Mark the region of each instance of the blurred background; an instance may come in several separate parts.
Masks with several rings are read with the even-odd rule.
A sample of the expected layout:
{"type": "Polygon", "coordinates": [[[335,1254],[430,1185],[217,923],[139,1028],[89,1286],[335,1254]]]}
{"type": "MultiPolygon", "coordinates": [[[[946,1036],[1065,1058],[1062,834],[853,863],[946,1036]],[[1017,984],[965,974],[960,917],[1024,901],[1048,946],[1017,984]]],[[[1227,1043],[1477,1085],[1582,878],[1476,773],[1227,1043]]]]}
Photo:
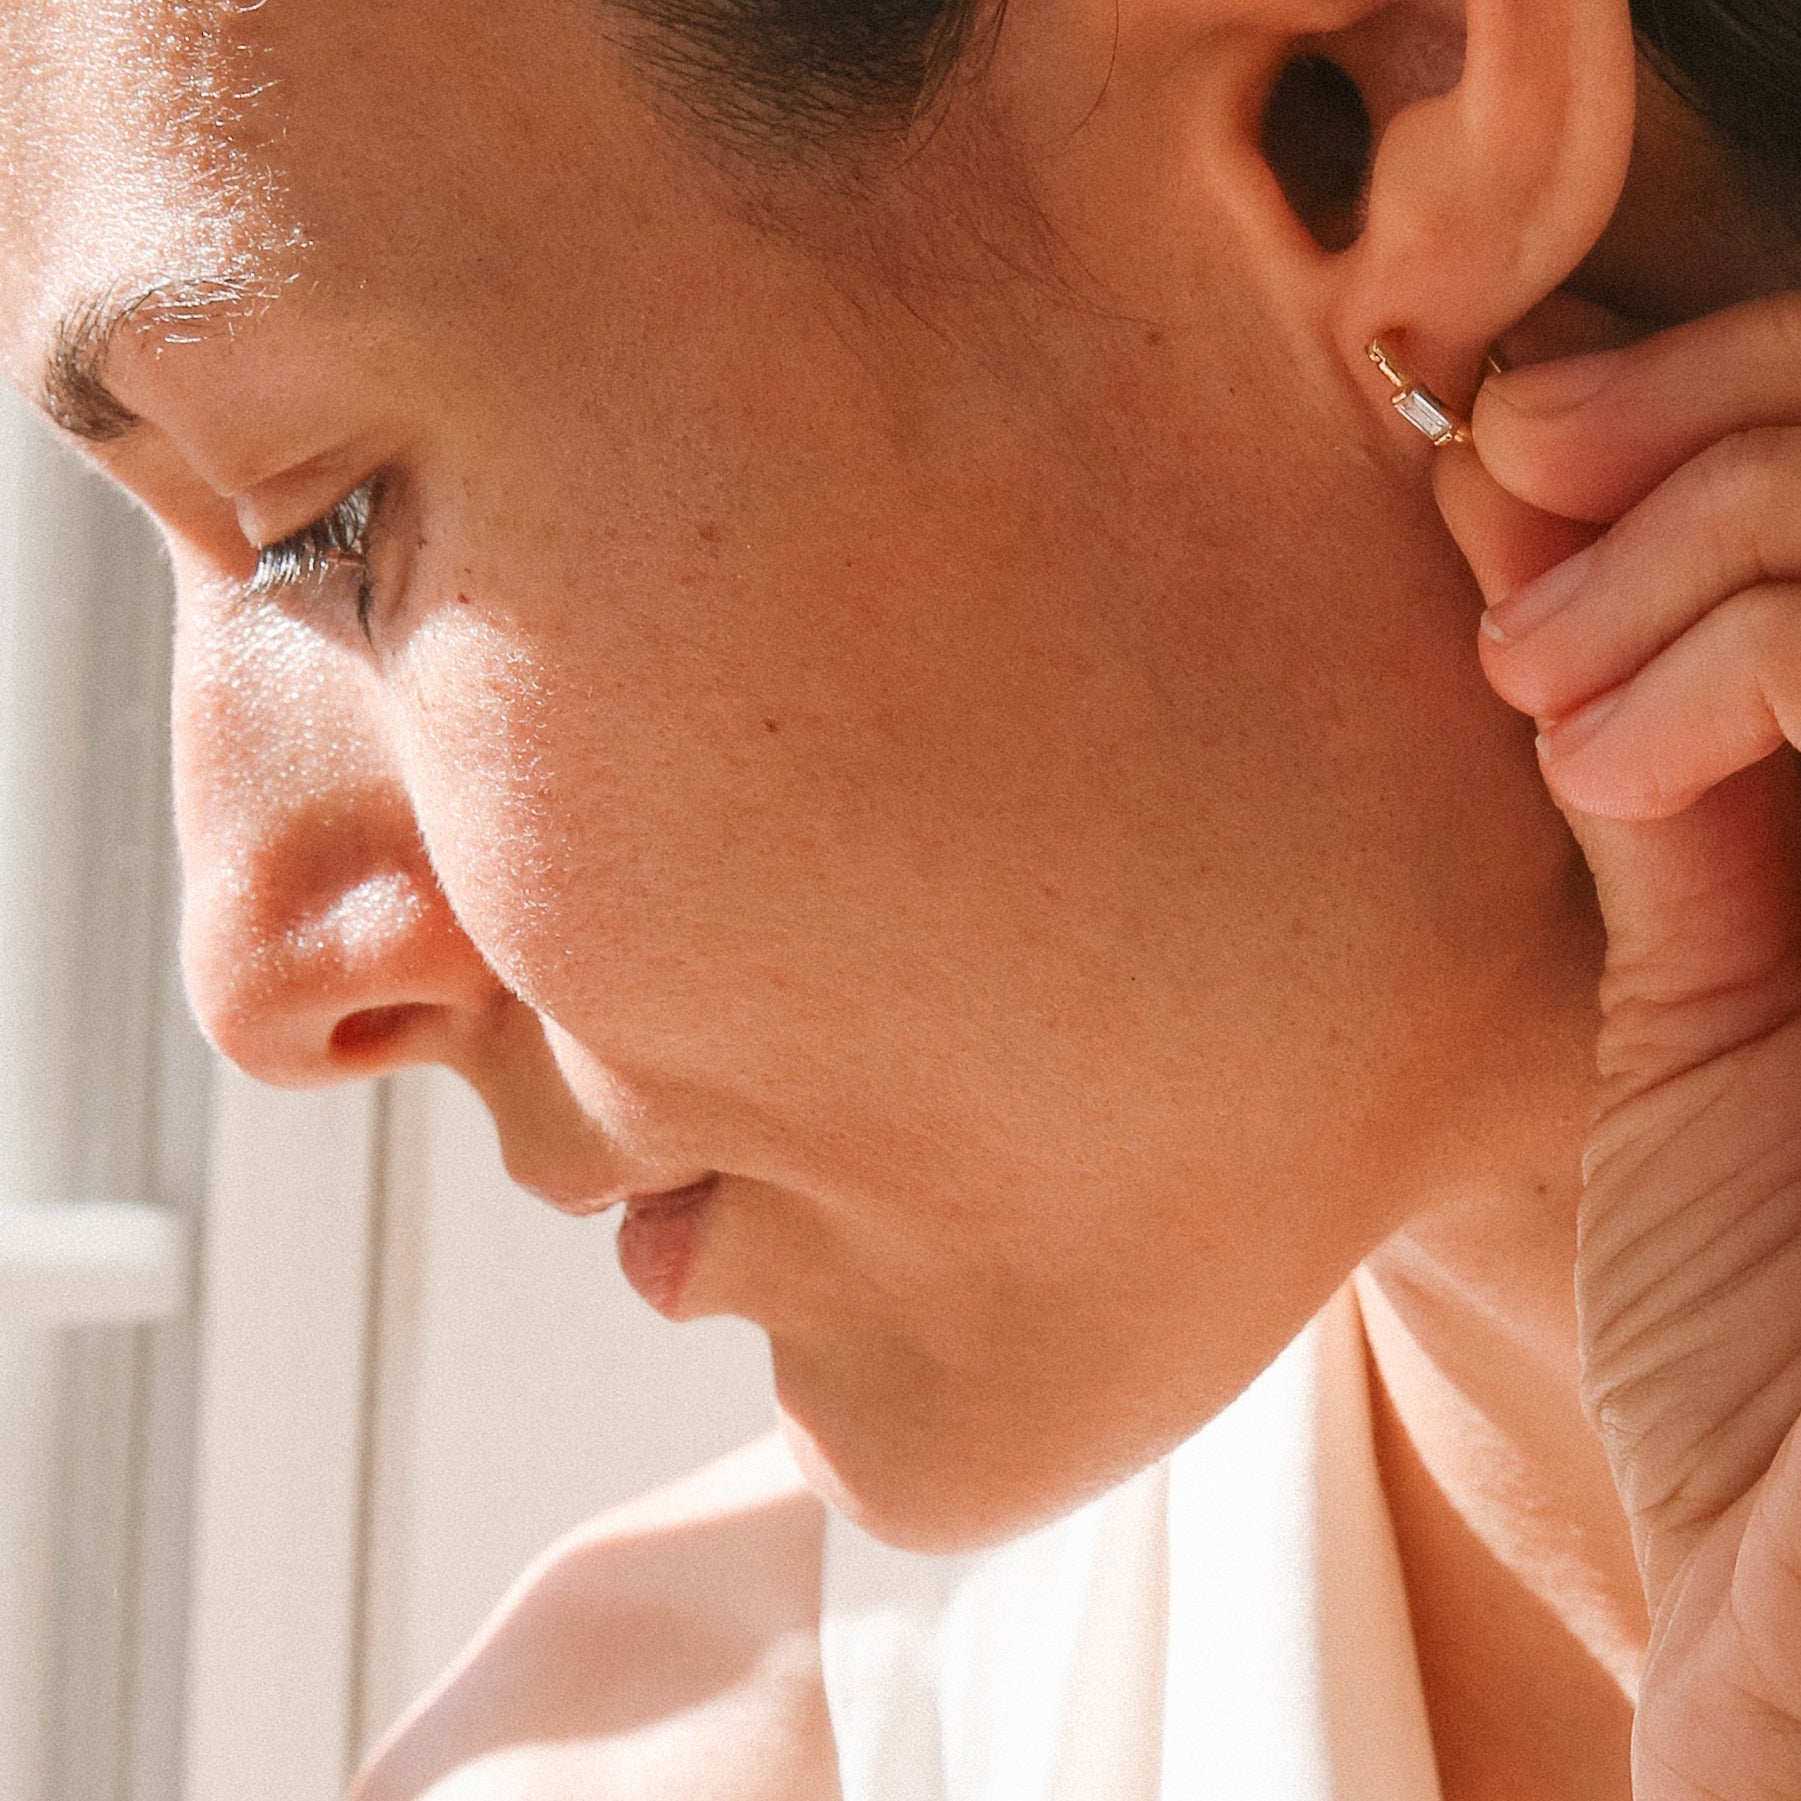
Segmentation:
{"type": "Polygon", "coordinates": [[[261,1089],[218,1063],[191,1026],[174,961],[178,895],[169,820],[166,718],[170,617],[167,574],[153,531],[8,396],[0,411],[0,1798],[18,1801],[334,1801],[364,1749],[455,1653],[527,1561],[569,1526],[769,1429],[774,1411],[761,1335],[733,1320],[670,1328],[625,1288],[612,1259],[611,1222],[566,1220],[508,1184],[480,1103],[441,1070],[300,1096],[261,1089]]]}

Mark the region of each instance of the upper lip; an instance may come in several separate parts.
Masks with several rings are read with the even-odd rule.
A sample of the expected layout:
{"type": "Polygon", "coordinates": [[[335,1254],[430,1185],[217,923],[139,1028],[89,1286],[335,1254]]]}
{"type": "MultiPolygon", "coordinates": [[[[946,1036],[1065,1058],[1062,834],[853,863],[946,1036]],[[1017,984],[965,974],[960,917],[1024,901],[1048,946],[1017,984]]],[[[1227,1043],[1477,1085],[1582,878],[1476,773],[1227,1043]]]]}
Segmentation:
{"type": "Polygon", "coordinates": [[[712,1189],[718,1180],[717,1172],[711,1172],[701,1178],[677,1187],[650,1193],[638,1193],[626,1197],[627,1214],[646,1210],[655,1211],[665,1207],[681,1206],[697,1200],[712,1189]]]}
{"type": "Polygon", "coordinates": [[[657,1189],[616,1187],[597,1193],[591,1189],[558,1181],[516,1175],[512,1178],[530,1193],[566,1214],[584,1218],[616,1207],[643,1208],[662,1202],[675,1202],[692,1198],[717,1179],[715,1172],[708,1172],[696,1178],[657,1189]]]}

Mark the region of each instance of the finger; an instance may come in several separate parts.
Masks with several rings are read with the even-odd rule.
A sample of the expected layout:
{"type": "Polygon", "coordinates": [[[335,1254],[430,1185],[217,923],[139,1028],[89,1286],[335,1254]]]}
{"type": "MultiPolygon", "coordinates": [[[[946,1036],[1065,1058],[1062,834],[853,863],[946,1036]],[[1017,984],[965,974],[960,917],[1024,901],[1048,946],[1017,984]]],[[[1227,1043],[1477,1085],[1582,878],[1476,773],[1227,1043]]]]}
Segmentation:
{"type": "MultiPolygon", "coordinates": [[[[1765,760],[1715,786],[1681,815],[1645,822],[1598,817],[1567,806],[1564,810],[1594,876],[1608,941],[1600,1062],[1616,1102],[1759,1036],[1794,1011],[1801,979],[1801,765],[1786,753],[1765,760]],[[1769,979],[1784,968],[1792,972],[1787,982],[1769,979]]],[[[1595,1150],[1608,1149],[1604,1134],[1595,1150]]]]}
{"type": "Polygon", "coordinates": [[[1471,420],[1475,445],[1485,464],[1506,489],[1541,510],[1602,523],[1619,517],[1704,446],[1731,433],[1801,418],[1801,293],[1766,296],[1659,333],[1627,348],[1532,366],[1489,378],[1478,396],[1471,420]]]}
{"type": "Polygon", "coordinates": [[[1801,575],[1801,430],[1768,428],[1728,437],[1695,455],[1590,548],[1491,605],[1483,624],[1484,667],[1497,692],[1520,709],[1541,718],[1563,718],[1592,696],[1614,688],[1727,598],[1745,589],[1801,575]]]}
{"type": "Polygon", "coordinates": [[[1722,603],[1626,682],[1564,719],[1545,726],[1539,740],[1541,767],[1557,799],[1584,812],[1617,819],[1659,819],[1680,812],[1716,783],[1760,760],[1784,742],[1801,743],[1801,585],[1778,583],[1751,588],[1722,603]]]}
{"type": "MultiPolygon", "coordinates": [[[[1771,997],[1788,991],[1766,979],[1773,967],[1793,967],[1801,984],[1801,778],[1794,757],[1778,754],[1724,779],[1678,815],[1649,819],[1601,817],[1565,803],[1563,810],[1591,868],[1609,940],[1602,1064],[1614,1096],[1635,1093],[1767,1029],[1774,1021],[1771,997]]],[[[1596,538],[1595,527],[1541,514],[1500,487],[1471,451],[1450,451],[1434,460],[1435,492],[1446,521],[1491,602],[1596,538]]],[[[1606,758],[1609,748],[1597,735],[1595,757],[1606,758]]],[[[1633,729],[1629,713],[1619,729],[1633,729]]]]}
{"type": "Polygon", "coordinates": [[[1491,608],[1548,570],[1560,565],[1597,539],[1595,526],[1542,513],[1503,489],[1470,449],[1450,449],[1438,454],[1433,463],[1435,495],[1439,509],[1491,608]]]}

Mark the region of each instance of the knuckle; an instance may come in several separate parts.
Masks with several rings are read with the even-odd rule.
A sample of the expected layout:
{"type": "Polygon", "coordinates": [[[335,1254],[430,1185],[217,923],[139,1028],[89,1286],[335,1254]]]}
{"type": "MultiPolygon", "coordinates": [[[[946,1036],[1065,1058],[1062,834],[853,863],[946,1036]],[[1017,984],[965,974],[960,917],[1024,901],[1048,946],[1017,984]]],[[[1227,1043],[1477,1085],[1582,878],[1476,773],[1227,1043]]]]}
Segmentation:
{"type": "Polygon", "coordinates": [[[1743,590],[1722,603],[1716,615],[1734,653],[1757,665],[1780,658],[1801,649],[1801,606],[1797,605],[1797,590],[1788,586],[1766,583],[1743,590]]]}
{"type": "Polygon", "coordinates": [[[1689,467],[1698,490],[1696,498],[1713,516],[1730,521],[1767,504],[1780,465],[1781,441],[1788,434],[1778,428],[1758,427],[1729,435],[1700,452],[1689,467]]]}
{"type": "Polygon", "coordinates": [[[1801,432],[1781,427],[1760,427],[1733,434],[1702,451],[1688,467],[1687,485],[1691,487],[1692,512],[1714,564],[1740,581],[1753,581],[1793,573],[1801,557],[1794,518],[1795,500],[1801,493],[1801,432]]]}

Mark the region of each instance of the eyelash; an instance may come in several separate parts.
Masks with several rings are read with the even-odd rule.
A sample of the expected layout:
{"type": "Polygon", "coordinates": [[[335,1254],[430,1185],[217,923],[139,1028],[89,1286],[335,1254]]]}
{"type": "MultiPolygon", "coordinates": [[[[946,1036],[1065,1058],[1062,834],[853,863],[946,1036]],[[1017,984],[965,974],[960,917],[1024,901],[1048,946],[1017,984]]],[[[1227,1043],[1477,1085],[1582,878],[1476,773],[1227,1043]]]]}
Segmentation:
{"type": "Polygon", "coordinates": [[[371,530],[379,496],[375,482],[364,482],[317,519],[286,538],[260,549],[246,590],[253,596],[263,596],[316,586],[336,570],[348,569],[356,572],[355,617],[366,639],[370,635],[373,595],[367,567],[371,530]]]}

